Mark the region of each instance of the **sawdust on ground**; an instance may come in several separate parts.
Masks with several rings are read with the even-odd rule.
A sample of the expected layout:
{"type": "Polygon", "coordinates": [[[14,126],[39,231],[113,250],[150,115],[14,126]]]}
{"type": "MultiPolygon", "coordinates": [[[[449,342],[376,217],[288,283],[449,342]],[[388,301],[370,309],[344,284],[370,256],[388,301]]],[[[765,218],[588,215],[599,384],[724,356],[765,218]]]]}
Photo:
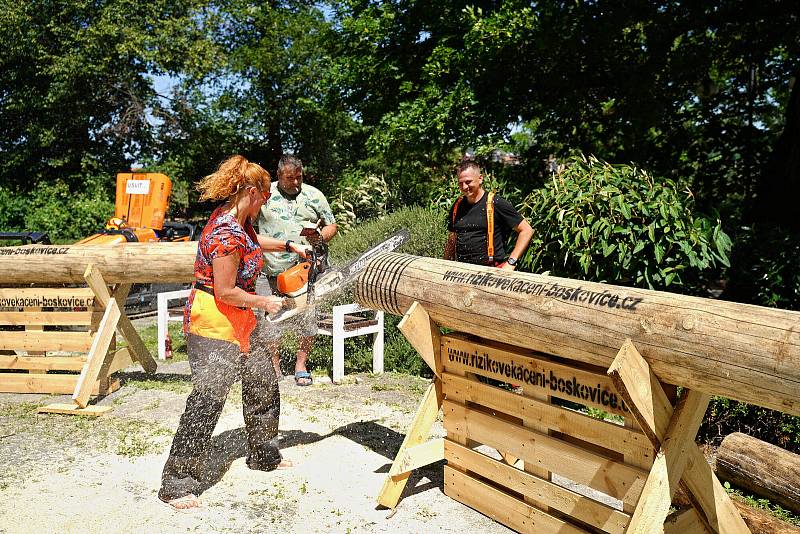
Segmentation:
{"type": "MultiPolygon", "coordinates": [[[[37,405],[69,401],[69,396],[0,394],[0,533],[59,532],[192,532],[459,532],[510,532],[507,528],[444,495],[442,461],[414,472],[395,513],[376,507],[376,498],[428,381],[403,375],[359,375],[359,382],[342,385],[320,384],[300,389],[290,378],[281,382],[282,404],[280,426],[283,452],[297,464],[295,469],[268,473],[249,470],[244,463],[246,447],[239,385],[234,386],[214,435],[209,473],[209,487],[201,496],[204,508],[193,513],[180,513],[160,504],[156,495],[169,446],[190,389],[187,362],[161,365],[155,377],[145,376],[137,366],[122,373],[126,385],[98,403],[113,406],[113,410],[98,418],[35,414],[37,405]]],[[[439,420],[434,428],[434,436],[445,435],[439,420]]]]}

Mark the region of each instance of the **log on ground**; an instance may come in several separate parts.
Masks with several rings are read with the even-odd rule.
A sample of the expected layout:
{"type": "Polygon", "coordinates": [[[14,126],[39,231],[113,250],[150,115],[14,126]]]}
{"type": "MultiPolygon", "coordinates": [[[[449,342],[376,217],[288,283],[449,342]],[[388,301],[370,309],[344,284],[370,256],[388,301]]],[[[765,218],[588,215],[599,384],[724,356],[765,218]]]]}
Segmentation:
{"type": "Polygon", "coordinates": [[[775,445],[770,444],[742,433],[733,433],[726,437],[717,451],[716,470],[720,479],[729,481],[733,485],[738,486],[796,513],[800,513],[800,456],[775,445]]]}

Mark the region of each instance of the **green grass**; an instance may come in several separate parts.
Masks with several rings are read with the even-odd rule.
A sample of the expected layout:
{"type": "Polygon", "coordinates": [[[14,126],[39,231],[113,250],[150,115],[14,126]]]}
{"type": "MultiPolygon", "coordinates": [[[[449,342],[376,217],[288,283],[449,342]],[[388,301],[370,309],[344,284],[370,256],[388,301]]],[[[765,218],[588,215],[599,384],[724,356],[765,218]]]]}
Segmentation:
{"type": "MultiPolygon", "coordinates": [[[[168,322],[168,330],[172,345],[172,359],[167,361],[175,362],[187,360],[187,347],[185,338],[182,329],[182,324],[177,322],[168,322]]],[[[157,358],[158,351],[157,340],[157,325],[152,325],[138,330],[140,336],[153,357],[157,358]]]]}
{"type": "Polygon", "coordinates": [[[800,516],[790,511],[783,508],[779,505],[772,503],[768,499],[755,496],[740,489],[731,487],[730,482],[724,482],[723,485],[727,493],[748,505],[752,508],[762,510],[781,520],[796,526],[800,527],[800,516]]]}

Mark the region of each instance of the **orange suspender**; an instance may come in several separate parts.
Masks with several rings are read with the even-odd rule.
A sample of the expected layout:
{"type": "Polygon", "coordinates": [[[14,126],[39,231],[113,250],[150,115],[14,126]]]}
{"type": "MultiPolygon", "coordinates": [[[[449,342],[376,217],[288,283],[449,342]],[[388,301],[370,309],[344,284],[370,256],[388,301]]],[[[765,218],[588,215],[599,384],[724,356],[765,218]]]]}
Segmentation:
{"type": "Polygon", "coordinates": [[[488,192],[486,211],[487,217],[487,235],[488,243],[487,250],[489,263],[494,263],[494,245],[493,241],[494,229],[494,192],[488,192]]]}
{"type": "MultiPolygon", "coordinates": [[[[487,247],[487,254],[490,263],[494,261],[494,245],[493,241],[494,229],[494,192],[489,192],[487,198],[487,206],[486,210],[487,222],[487,236],[488,240],[487,247]]],[[[453,208],[452,217],[452,224],[455,226],[457,210],[464,197],[462,196],[457,199],[453,208]]]]}

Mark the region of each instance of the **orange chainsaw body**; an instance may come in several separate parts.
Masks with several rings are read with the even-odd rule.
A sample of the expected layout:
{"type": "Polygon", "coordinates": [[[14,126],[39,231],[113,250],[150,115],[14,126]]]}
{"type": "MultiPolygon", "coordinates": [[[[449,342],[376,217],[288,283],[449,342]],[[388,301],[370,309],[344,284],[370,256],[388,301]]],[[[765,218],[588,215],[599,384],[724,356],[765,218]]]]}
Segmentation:
{"type": "Polygon", "coordinates": [[[301,295],[307,291],[307,287],[311,264],[310,262],[302,262],[288,269],[277,276],[277,289],[282,293],[289,296],[294,297],[301,295]]]}

